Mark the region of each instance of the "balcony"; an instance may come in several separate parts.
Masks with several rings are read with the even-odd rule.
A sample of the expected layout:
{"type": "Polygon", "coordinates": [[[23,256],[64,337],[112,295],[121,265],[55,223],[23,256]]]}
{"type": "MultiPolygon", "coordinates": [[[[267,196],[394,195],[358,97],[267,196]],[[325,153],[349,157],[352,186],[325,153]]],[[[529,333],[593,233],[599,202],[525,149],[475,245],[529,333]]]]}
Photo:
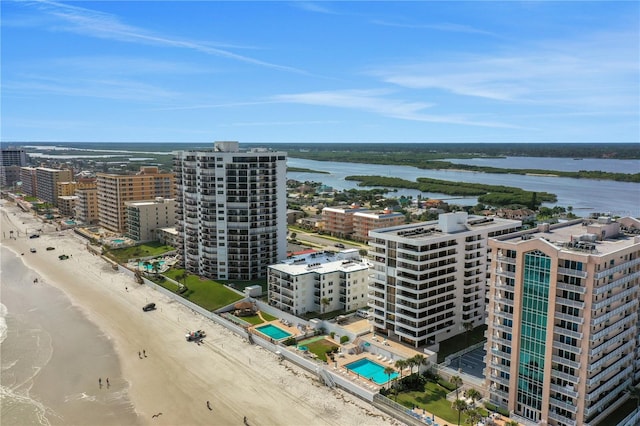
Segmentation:
{"type": "Polygon", "coordinates": [[[556,297],[556,303],[559,304],[572,307],[577,308],[584,310],[585,304],[584,302],[580,301],[573,300],[560,297],[556,297]]]}
{"type": "Polygon", "coordinates": [[[633,281],[638,278],[640,278],[640,270],[631,274],[622,277],[610,283],[600,287],[594,288],[593,291],[594,295],[598,295],[613,289],[618,288],[623,286],[627,283],[633,281]]]}
{"type": "Polygon", "coordinates": [[[550,386],[551,391],[556,392],[558,392],[564,395],[568,396],[572,398],[578,398],[578,392],[574,390],[574,386],[561,386],[552,383],[550,386]]]}
{"type": "Polygon", "coordinates": [[[596,333],[592,334],[590,338],[590,342],[594,342],[612,333],[616,330],[620,328],[624,327],[631,323],[635,323],[636,320],[634,316],[628,316],[619,321],[616,321],[602,330],[596,333]]]}
{"type": "Polygon", "coordinates": [[[566,402],[555,398],[554,397],[550,397],[548,402],[552,405],[568,411],[575,414],[577,413],[577,406],[573,405],[573,403],[566,402]]]}
{"type": "Polygon", "coordinates": [[[552,357],[552,361],[556,363],[568,366],[577,369],[581,368],[580,367],[580,362],[574,361],[561,357],[557,355],[553,355],[552,357]]]}
{"type": "Polygon", "coordinates": [[[562,423],[568,426],[577,426],[577,424],[575,420],[563,416],[553,410],[549,410],[549,418],[553,419],[562,423]]]}
{"type": "Polygon", "coordinates": [[[635,308],[638,303],[638,299],[634,299],[617,308],[605,314],[595,318],[591,320],[592,327],[606,321],[620,314],[629,309],[635,308]]]}
{"type": "Polygon", "coordinates": [[[587,272],[585,271],[573,270],[575,269],[561,268],[559,266],[558,270],[558,274],[561,275],[571,276],[581,278],[587,278],[587,272]]]}
{"type": "Polygon", "coordinates": [[[599,368],[603,365],[612,360],[616,358],[626,351],[631,351],[635,346],[634,340],[631,340],[616,349],[599,360],[589,366],[590,370],[594,371],[599,368]]]}
{"type": "MultiPolygon", "coordinates": [[[[629,353],[590,379],[587,380],[587,386],[592,386],[603,381],[609,381],[610,377],[607,379],[608,376],[614,374],[620,370],[624,364],[629,362],[633,359],[634,355],[633,353],[629,353]]],[[[626,370],[630,369],[629,373],[633,372],[633,368],[634,367],[630,366],[626,368],[626,370]]]]}
{"type": "MultiPolygon", "coordinates": [[[[598,400],[598,402],[584,410],[585,417],[590,417],[591,415],[601,411],[603,409],[607,408],[613,400],[620,397],[620,392],[611,392],[606,396],[598,400]]],[[[626,389],[630,386],[632,381],[631,377],[619,385],[615,386],[618,389],[622,390],[626,389]]],[[[587,394],[587,401],[593,401],[592,394],[587,394]]],[[[598,398],[601,392],[598,392],[598,398]]]]}
{"type": "Polygon", "coordinates": [[[600,271],[595,274],[595,279],[600,279],[606,276],[614,274],[635,266],[640,264],[640,258],[636,258],[627,262],[617,265],[611,268],[600,271]]]}
{"type": "Polygon", "coordinates": [[[618,301],[623,299],[628,296],[634,295],[637,290],[634,286],[630,288],[625,290],[601,301],[592,305],[592,310],[598,310],[603,308],[608,305],[610,305],[618,301]]]}
{"type": "Polygon", "coordinates": [[[583,339],[583,333],[579,332],[577,332],[564,328],[558,326],[554,326],[554,333],[558,334],[559,335],[564,335],[575,338],[579,340],[583,339]]]}

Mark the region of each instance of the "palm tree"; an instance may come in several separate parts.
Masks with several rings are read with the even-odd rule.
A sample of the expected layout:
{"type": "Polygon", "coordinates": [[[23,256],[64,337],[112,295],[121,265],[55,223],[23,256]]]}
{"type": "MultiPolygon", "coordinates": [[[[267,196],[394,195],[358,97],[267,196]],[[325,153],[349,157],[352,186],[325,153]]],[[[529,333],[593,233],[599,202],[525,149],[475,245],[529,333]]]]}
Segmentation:
{"type": "Polygon", "coordinates": [[[426,364],[426,358],[422,355],[420,354],[416,354],[413,358],[414,361],[416,366],[417,366],[417,370],[418,374],[420,372],[420,368],[421,366],[426,364]]]}
{"type": "Polygon", "coordinates": [[[322,313],[325,313],[326,308],[330,303],[329,299],[325,297],[321,299],[321,303],[323,308],[322,309],[322,313]]]}
{"type": "Polygon", "coordinates": [[[464,400],[458,399],[456,399],[452,404],[452,408],[457,411],[458,411],[458,423],[457,421],[458,426],[460,425],[461,415],[461,413],[467,409],[467,404],[464,400]]]}
{"type": "Polygon", "coordinates": [[[475,406],[475,402],[476,400],[480,400],[482,398],[482,394],[480,392],[473,388],[468,388],[464,393],[465,397],[471,399],[472,402],[471,405],[475,406]]]}
{"type": "Polygon", "coordinates": [[[413,373],[413,368],[416,364],[415,365],[415,360],[413,357],[406,359],[407,365],[410,369],[410,375],[414,374],[413,373]]]}
{"type": "Polygon", "coordinates": [[[391,386],[391,376],[395,371],[392,367],[388,366],[384,368],[384,375],[385,373],[388,377],[389,389],[391,386]]]}
{"type": "Polygon", "coordinates": [[[395,362],[395,366],[399,371],[400,375],[400,379],[402,379],[403,369],[405,369],[408,365],[407,361],[402,359],[400,359],[395,362]]]}
{"type": "Polygon", "coordinates": [[[462,386],[463,382],[462,378],[458,376],[452,376],[450,380],[451,384],[453,384],[456,388],[456,399],[458,399],[459,395],[459,387],[462,386]]]}
{"type": "Polygon", "coordinates": [[[467,423],[471,425],[476,425],[482,418],[482,416],[479,411],[478,408],[474,407],[472,408],[467,408],[466,411],[468,418],[467,416],[466,423],[467,423]]]}
{"type": "Polygon", "coordinates": [[[520,426],[519,422],[518,422],[514,420],[510,420],[506,422],[505,422],[504,426],[520,426]]]}

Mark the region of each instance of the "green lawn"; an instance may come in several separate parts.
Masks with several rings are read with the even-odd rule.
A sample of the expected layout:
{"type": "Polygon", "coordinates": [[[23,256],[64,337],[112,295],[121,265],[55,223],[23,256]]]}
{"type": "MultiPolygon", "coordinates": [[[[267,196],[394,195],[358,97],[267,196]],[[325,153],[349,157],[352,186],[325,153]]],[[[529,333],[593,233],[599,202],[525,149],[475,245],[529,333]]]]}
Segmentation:
{"type": "Polygon", "coordinates": [[[469,332],[468,339],[468,345],[467,343],[467,339],[464,332],[441,342],[439,351],[438,352],[438,363],[442,363],[447,356],[455,353],[475,344],[486,340],[484,333],[488,326],[485,325],[481,325],[469,332]]]}
{"type": "Polygon", "coordinates": [[[265,312],[261,312],[262,317],[267,321],[272,321],[278,319],[278,318],[269,314],[265,312]]]}
{"type": "MultiPolygon", "coordinates": [[[[184,283],[188,289],[182,296],[188,300],[202,307],[207,310],[212,311],[228,305],[244,298],[242,296],[229,289],[220,283],[212,280],[204,279],[194,275],[188,275],[184,283]]],[[[172,269],[163,274],[168,277],[182,283],[184,282],[175,278],[184,273],[184,269],[172,269]]]]}
{"type": "MultiPolygon", "coordinates": [[[[458,418],[458,412],[451,407],[452,403],[446,400],[447,390],[434,382],[428,381],[423,392],[416,392],[418,391],[400,393],[397,397],[397,402],[406,407],[411,408],[415,406],[424,409],[428,412],[433,414],[453,424],[457,424],[458,418]]],[[[467,417],[463,412],[460,420],[463,425],[467,417]]],[[[484,408],[480,408],[482,415],[487,417],[488,413],[484,408]]],[[[396,398],[391,395],[390,398],[396,398]]]]}
{"type": "Polygon", "coordinates": [[[249,316],[239,317],[243,320],[253,325],[262,324],[264,321],[257,315],[251,315],[253,316],[249,316]]]}
{"type": "Polygon", "coordinates": [[[176,250],[173,247],[156,242],[149,242],[137,246],[107,250],[107,256],[120,263],[125,263],[130,259],[154,256],[159,256],[170,251],[176,250]]]}
{"type": "Polygon", "coordinates": [[[305,344],[310,352],[315,354],[319,359],[326,362],[327,361],[326,352],[327,350],[337,348],[338,345],[326,339],[322,339],[311,343],[305,344]]]}

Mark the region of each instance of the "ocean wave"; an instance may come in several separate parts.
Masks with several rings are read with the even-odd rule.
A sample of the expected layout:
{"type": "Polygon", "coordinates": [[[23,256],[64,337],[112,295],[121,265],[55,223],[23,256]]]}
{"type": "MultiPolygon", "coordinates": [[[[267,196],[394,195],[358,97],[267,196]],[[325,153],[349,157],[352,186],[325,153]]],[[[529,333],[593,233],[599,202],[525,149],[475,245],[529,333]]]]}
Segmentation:
{"type": "Polygon", "coordinates": [[[90,395],[84,392],[74,394],[65,396],[65,403],[71,402],[74,401],[89,401],[93,402],[97,401],[97,396],[95,395],[90,395]]]}
{"type": "Polygon", "coordinates": [[[12,389],[6,386],[0,386],[0,398],[4,407],[17,406],[21,406],[28,407],[29,409],[36,418],[38,423],[43,426],[49,426],[52,424],[46,416],[61,418],[56,412],[39,401],[33,398],[26,392],[16,392],[12,389]]]}
{"type": "Polygon", "coordinates": [[[0,303],[0,343],[1,345],[4,341],[7,335],[7,325],[6,318],[8,314],[8,310],[4,304],[0,303]]]}

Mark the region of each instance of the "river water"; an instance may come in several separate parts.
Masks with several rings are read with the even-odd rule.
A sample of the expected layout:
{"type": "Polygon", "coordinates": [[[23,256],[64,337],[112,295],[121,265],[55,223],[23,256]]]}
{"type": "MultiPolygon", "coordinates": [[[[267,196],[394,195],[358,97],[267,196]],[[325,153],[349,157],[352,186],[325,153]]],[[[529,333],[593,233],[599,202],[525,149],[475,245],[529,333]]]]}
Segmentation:
{"type": "MultiPolygon", "coordinates": [[[[640,217],[640,184],[614,181],[519,175],[499,174],[446,170],[424,170],[408,166],[386,165],[319,161],[293,158],[288,158],[287,163],[288,167],[296,167],[328,172],[329,174],[316,173],[288,172],[287,177],[295,180],[321,182],[338,190],[358,188],[358,182],[344,180],[347,175],[376,175],[394,177],[414,181],[419,177],[427,177],[436,179],[518,187],[530,191],[542,191],[556,194],[559,200],[555,203],[544,205],[548,207],[559,206],[565,207],[572,206],[575,214],[583,217],[593,213],[608,213],[614,215],[640,217]]],[[[590,159],[578,160],[558,158],[511,157],[507,159],[454,160],[459,163],[504,167],[555,170],[596,170],[635,173],[640,172],[640,160],[618,160],[590,159]]],[[[422,193],[416,190],[400,189],[391,195],[418,196],[447,200],[450,204],[473,205],[477,204],[477,198],[461,198],[443,194],[429,193],[422,193]]]]}

